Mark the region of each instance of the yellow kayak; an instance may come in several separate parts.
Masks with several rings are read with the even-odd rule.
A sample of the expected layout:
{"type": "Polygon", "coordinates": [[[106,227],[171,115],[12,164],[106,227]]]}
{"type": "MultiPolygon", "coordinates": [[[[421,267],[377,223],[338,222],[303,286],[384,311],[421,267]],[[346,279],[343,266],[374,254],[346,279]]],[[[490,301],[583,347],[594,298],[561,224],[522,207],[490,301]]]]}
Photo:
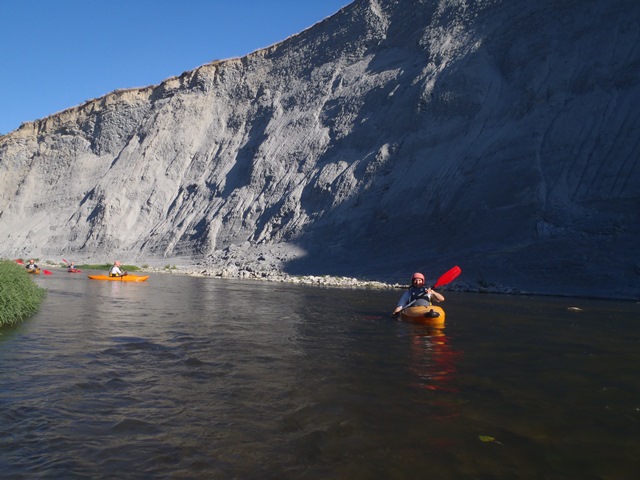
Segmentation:
{"type": "Polygon", "coordinates": [[[444,327],[445,323],[445,312],[441,307],[433,305],[428,306],[414,306],[404,309],[401,313],[401,319],[408,322],[415,323],[437,327],[444,327]]]}
{"type": "Polygon", "coordinates": [[[128,274],[123,276],[117,277],[111,277],[107,275],[88,275],[89,279],[98,280],[116,281],[127,282],[143,282],[147,280],[150,276],[140,276],[128,274]]]}
{"type": "Polygon", "coordinates": [[[42,271],[38,268],[36,269],[26,269],[27,273],[32,274],[40,274],[41,272],[42,271]]]}

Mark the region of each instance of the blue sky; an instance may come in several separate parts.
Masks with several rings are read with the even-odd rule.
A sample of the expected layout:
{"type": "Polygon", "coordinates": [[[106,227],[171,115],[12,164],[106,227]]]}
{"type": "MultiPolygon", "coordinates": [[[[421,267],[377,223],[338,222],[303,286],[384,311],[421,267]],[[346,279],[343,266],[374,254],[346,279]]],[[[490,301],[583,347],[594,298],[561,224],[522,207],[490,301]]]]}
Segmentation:
{"type": "Polygon", "coordinates": [[[38,119],[102,96],[114,90],[152,85],[214,60],[238,57],[278,42],[305,29],[338,11],[353,0],[18,0],[1,0],[0,5],[0,135],[15,130],[22,123],[38,119]]]}

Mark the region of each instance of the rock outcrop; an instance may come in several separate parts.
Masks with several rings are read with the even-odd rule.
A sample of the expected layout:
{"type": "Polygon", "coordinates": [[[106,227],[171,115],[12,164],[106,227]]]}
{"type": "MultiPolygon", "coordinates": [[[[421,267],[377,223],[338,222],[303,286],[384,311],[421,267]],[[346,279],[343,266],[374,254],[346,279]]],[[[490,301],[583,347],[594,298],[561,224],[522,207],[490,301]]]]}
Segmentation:
{"type": "Polygon", "coordinates": [[[344,275],[387,281],[405,281],[414,270],[425,270],[431,280],[457,263],[463,268],[463,285],[550,294],[637,298],[640,291],[640,168],[638,160],[640,80],[640,3],[629,0],[510,1],[357,0],[333,16],[280,43],[241,58],[213,62],[148,88],[118,91],[19,128],[0,138],[0,255],[9,258],[23,256],[139,261],[174,259],[219,267],[223,261],[263,264],[291,273],[344,275]]]}

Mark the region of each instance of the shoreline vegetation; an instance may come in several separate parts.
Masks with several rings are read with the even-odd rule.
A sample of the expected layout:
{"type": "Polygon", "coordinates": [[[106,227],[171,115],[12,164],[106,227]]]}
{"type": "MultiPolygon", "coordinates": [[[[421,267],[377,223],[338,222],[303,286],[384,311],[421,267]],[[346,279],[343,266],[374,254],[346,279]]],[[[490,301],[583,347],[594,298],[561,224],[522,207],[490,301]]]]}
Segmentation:
{"type": "Polygon", "coordinates": [[[24,320],[38,311],[40,305],[46,294],[46,290],[38,286],[26,272],[24,268],[13,261],[7,260],[0,260],[0,327],[14,325],[24,320]]]}

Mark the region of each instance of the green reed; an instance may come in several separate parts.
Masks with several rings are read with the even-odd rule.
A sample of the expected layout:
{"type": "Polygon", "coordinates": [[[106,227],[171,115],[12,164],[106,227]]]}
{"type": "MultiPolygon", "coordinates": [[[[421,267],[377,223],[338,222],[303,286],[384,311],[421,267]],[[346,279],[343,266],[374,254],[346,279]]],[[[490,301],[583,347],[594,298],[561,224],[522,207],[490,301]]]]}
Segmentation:
{"type": "Polygon", "coordinates": [[[42,301],[46,295],[46,290],[38,286],[26,272],[25,268],[12,261],[0,260],[0,326],[11,325],[23,320],[36,312],[39,308],[42,301]]]}

